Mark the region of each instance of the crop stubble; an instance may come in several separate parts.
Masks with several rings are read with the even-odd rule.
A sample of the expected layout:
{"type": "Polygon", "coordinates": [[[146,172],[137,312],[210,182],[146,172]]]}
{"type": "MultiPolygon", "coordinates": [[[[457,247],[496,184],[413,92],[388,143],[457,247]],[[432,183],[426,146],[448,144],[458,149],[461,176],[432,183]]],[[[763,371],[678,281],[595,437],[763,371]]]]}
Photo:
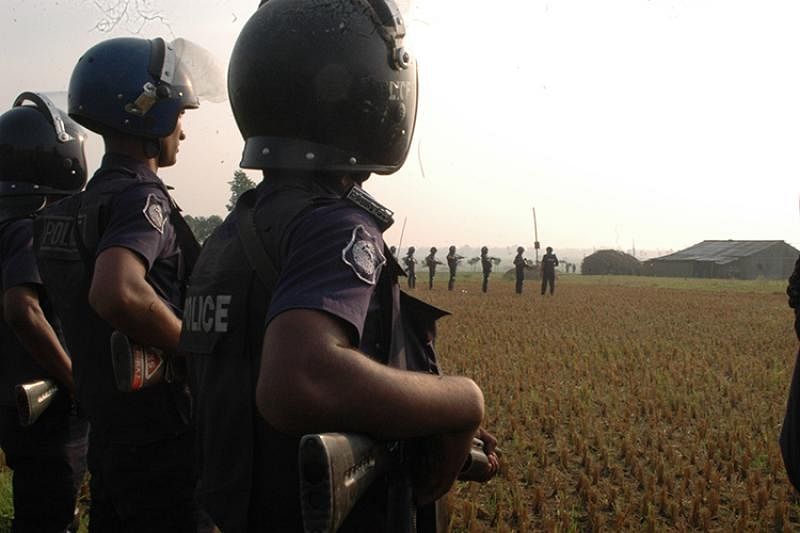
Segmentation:
{"type": "Polygon", "coordinates": [[[487,408],[486,426],[497,436],[504,453],[501,475],[487,485],[458,484],[449,497],[453,531],[539,531],[630,530],[789,531],[800,527],[799,500],[786,480],[777,441],[797,346],[792,327],[792,317],[779,283],[750,285],[734,281],[705,286],[701,280],[688,280],[684,289],[654,287],[637,280],[584,279],[568,276],[561,278],[554,298],[540,296],[534,283],[527,282],[523,296],[515,295],[511,281],[492,280],[489,294],[482,294],[476,279],[461,280],[456,291],[416,289],[414,295],[454,313],[439,322],[438,352],[444,370],[472,376],[484,390],[487,408]]]}

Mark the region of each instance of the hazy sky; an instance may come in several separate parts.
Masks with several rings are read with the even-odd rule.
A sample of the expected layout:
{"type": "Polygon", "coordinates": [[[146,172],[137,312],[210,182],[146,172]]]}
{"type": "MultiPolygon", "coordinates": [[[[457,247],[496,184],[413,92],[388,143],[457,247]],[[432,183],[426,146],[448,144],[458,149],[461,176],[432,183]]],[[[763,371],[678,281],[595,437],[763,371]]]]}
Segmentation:
{"type": "MultiPolygon", "coordinates": [[[[680,249],[704,239],[781,239],[800,246],[800,31],[800,4],[795,1],[680,0],[498,0],[480,3],[469,0],[415,0],[407,17],[410,43],[420,65],[420,105],[413,149],[403,170],[392,176],[372,176],[365,187],[396,213],[397,222],[386,238],[396,244],[404,219],[408,219],[402,244],[526,245],[533,242],[532,206],[536,206],[540,240],[557,248],[611,248],[680,249]]],[[[65,91],[74,62],[86,49],[102,39],[139,32],[142,37],[186,37],[211,49],[225,66],[239,30],[257,5],[257,0],[130,0],[148,15],[159,14],[165,19],[144,21],[133,13],[105,34],[101,6],[113,4],[106,0],[2,0],[0,108],[6,109],[22,90],[65,91]]],[[[161,172],[186,212],[195,215],[224,214],[229,181],[238,164],[243,144],[226,104],[207,105],[186,115],[187,136],[176,167],[161,172]]],[[[98,161],[99,143],[95,139],[90,155],[94,165],[98,161]]]]}

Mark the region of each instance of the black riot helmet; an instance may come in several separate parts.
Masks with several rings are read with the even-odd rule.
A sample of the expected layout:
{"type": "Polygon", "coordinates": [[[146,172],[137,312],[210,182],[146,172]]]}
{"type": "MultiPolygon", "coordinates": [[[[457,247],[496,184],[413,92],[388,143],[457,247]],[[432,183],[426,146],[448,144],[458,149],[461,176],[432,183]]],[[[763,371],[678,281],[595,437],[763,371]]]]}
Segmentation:
{"type": "Polygon", "coordinates": [[[525,251],[524,247],[520,246],[518,247],[517,248],[517,253],[523,253],[525,251]]]}
{"type": "Polygon", "coordinates": [[[430,251],[432,254],[437,252],[437,248],[436,247],[432,247],[431,246],[430,251]]]}
{"type": "Polygon", "coordinates": [[[484,255],[488,253],[488,247],[484,246],[481,249],[481,254],[484,255]]]}
{"type": "Polygon", "coordinates": [[[407,251],[407,255],[413,255],[413,254],[415,251],[415,247],[411,246],[410,246],[407,251]]]}
{"type": "Polygon", "coordinates": [[[394,0],[269,0],[260,6],[243,28],[232,53],[228,74],[228,93],[233,113],[245,143],[241,166],[247,168],[390,174],[401,168],[408,152],[415,124],[417,104],[417,65],[404,47],[405,25],[394,0]]]}
{"type": "Polygon", "coordinates": [[[69,195],[80,191],[87,182],[87,167],[84,149],[85,131],[56,106],[44,95],[25,91],[15,99],[12,109],[0,115],[0,221],[31,214],[43,208],[46,195],[69,195]]]}
{"type": "Polygon", "coordinates": [[[546,248],[546,252],[548,253],[552,253],[553,249],[553,248],[549,246],[546,248]]]}
{"type": "Polygon", "coordinates": [[[224,85],[221,72],[207,51],[190,41],[180,38],[168,43],[159,37],[151,40],[140,38],[114,38],[96,44],[80,58],[72,73],[68,93],[68,109],[70,116],[89,129],[101,134],[116,132],[152,140],[166,137],[174,131],[180,113],[185,109],[198,108],[201,98],[221,102],[224,85]]]}
{"type": "Polygon", "coordinates": [[[456,252],[456,248],[455,245],[451,245],[449,248],[449,252],[452,254],[454,254],[456,252]]]}

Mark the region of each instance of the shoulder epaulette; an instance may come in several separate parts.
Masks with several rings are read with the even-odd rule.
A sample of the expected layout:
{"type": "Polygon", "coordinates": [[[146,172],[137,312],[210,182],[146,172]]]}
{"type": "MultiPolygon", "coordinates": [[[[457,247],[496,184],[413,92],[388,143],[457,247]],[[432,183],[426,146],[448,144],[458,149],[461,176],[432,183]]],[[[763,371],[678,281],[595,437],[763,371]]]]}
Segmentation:
{"type": "Polygon", "coordinates": [[[381,231],[388,229],[394,222],[393,216],[394,212],[379,203],[361,188],[357,186],[354,186],[346,193],[345,198],[364,210],[374,217],[378,221],[381,231]]]}

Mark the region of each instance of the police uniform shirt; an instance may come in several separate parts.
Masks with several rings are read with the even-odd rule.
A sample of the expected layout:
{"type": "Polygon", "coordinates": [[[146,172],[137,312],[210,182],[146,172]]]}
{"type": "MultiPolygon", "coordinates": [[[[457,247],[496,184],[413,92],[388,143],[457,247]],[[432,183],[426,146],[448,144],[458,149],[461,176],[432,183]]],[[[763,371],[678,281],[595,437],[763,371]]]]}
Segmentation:
{"type": "Polygon", "coordinates": [[[201,502],[222,530],[273,530],[279,523],[284,531],[301,530],[297,462],[275,461],[275,457],[297,456],[299,436],[282,434],[269,427],[254,409],[254,389],[265,326],[279,314],[296,309],[317,310],[338,318],[348,325],[350,342],[374,358],[380,351],[380,308],[375,290],[386,260],[381,232],[371,215],[321,185],[287,178],[287,184],[273,178],[258,185],[253,212],[256,230],[262,236],[264,248],[278,271],[277,279],[266,288],[254,276],[236,233],[242,206],[238,206],[206,242],[193,274],[188,293],[180,349],[193,354],[189,361],[189,374],[195,394],[195,415],[201,447],[201,476],[198,492],[201,502]],[[226,453],[234,441],[238,451],[234,457],[226,453]]]}
{"type": "Polygon", "coordinates": [[[278,314],[291,309],[311,309],[325,312],[337,317],[349,324],[354,335],[353,342],[365,351],[372,352],[375,348],[361,345],[365,323],[381,268],[385,263],[383,237],[373,218],[363,210],[343,201],[332,205],[319,208],[302,218],[290,231],[291,237],[289,241],[279,279],[275,288],[266,319],[267,323],[278,314]]]}
{"type": "Polygon", "coordinates": [[[524,271],[525,261],[521,253],[519,253],[515,256],[514,260],[514,264],[517,272],[519,273],[524,271]]]}
{"type": "Polygon", "coordinates": [[[415,267],[416,261],[413,255],[406,255],[403,259],[403,261],[407,268],[408,272],[412,273],[415,271],[415,267]]]}
{"type": "Polygon", "coordinates": [[[122,247],[132,252],[144,262],[147,281],[167,305],[180,317],[182,278],[181,254],[169,216],[172,204],[160,178],[143,162],[118,154],[107,154],[84,192],[65,199],[44,210],[38,218],[38,258],[43,279],[47,288],[58,292],[61,299],[56,304],[71,353],[78,400],[86,411],[92,424],[92,432],[132,444],[155,442],[187,431],[190,400],[182,382],[164,383],[132,393],[122,393],[116,388],[111,360],[110,336],[114,326],[100,318],[89,304],[87,292],[91,276],[85,265],[77,266],[75,261],[61,259],[62,250],[82,249],[69,237],[73,230],[56,231],[60,218],[74,216],[73,209],[78,202],[88,230],[84,237],[82,257],[91,269],[101,253],[113,247],[122,247]]]}
{"type": "MultiPolygon", "coordinates": [[[[331,205],[316,209],[300,219],[289,231],[291,236],[287,245],[281,270],[268,310],[266,322],[290,309],[310,309],[324,312],[340,319],[348,325],[352,336],[350,341],[362,352],[385,364],[386,348],[380,344],[385,335],[380,326],[382,314],[376,289],[381,272],[386,262],[382,235],[373,218],[361,209],[341,201],[331,205]]],[[[343,524],[340,531],[355,532],[381,529],[386,509],[386,486],[377,482],[362,498],[343,524]]]]}
{"type": "MultiPolygon", "coordinates": [[[[109,186],[111,181],[135,178],[136,183],[113,195],[107,207],[108,216],[95,250],[95,259],[104,251],[113,247],[122,247],[135,253],[145,264],[147,282],[179,318],[181,314],[181,253],[176,238],[175,230],[169,219],[171,202],[159,177],[143,162],[117,154],[105,154],[100,168],[87,187],[87,193],[91,194],[94,189],[109,186]]],[[[134,402],[138,406],[128,405],[127,412],[137,411],[137,415],[130,418],[130,423],[137,424],[151,418],[157,418],[159,423],[147,422],[154,430],[151,438],[158,438],[185,430],[189,409],[189,396],[176,391],[170,392],[171,384],[162,384],[155,387],[136,392],[134,402]],[[160,404],[161,413],[154,408],[154,404],[160,404]]],[[[92,373],[93,388],[99,384],[101,389],[113,388],[107,368],[91,365],[81,365],[83,372],[92,373]]],[[[125,426],[127,421],[114,420],[112,424],[125,426]]],[[[143,441],[148,439],[147,434],[142,434],[143,441]]]]}
{"type": "MultiPolygon", "coordinates": [[[[42,283],[32,248],[33,242],[33,222],[31,218],[24,218],[9,223],[0,230],[0,267],[2,279],[2,293],[14,287],[27,285],[41,290],[42,283]]],[[[3,320],[0,326],[0,395],[0,405],[14,406],[13,388],[16,384],[29,382],[47,376],[46,372],[38,366],[24,349],[8,325],[3,320]]],[[[58,332],[57,322],[40,290],[40,303],[47,318],[58,332]]]]}
{"type": "Polygon", "coordinates": [[[180,264],[181,258],[174,227],[170,222],[171,202],[164,189],[160,179],[145,163],[117,154],[107,154],[103,159],[101,169],[112,169],[108,172],[99,173],[89,182],[88,191],[106,181],[129,177],[130,175],[114,171],[114,168],[122,167],[133,172],[141,185],[127,188],[121,193],[114,196],[109,205],[109,217],[96,249],[95,256],[112,247],[123,247],[133,252],[144,261],[147,274],[147,280],[165,302],[171,306],[176,315],[180,317],[181,301],[180,264]]]}
{"type": "Polygon", "coordinates": [[[455,256],[455,255],[448,254],[446,257],[448,266],[451,271],[455,271],[457,267],[458,263],[458,261],[455,256]]]}
{"type": "Polygon", "coordinates": [[[42,284],[32,246],[33,242],[32,219],[24,218],[9,223],[0,233],[0,263],[2,267],[2,288],[3,292],[14,287],[24,285],[32,285],[40,288],[42,284]]]}
{"type": "Polygon", "coordinates": [[[436,267],[437,263],[436,259],[434,254],[429,254],[426,258],[426,264],[429,270],[434,271],[436,267]]]}
{"type": "Polygon", "coordinates": [[[543,273],[548,275],[555,274],[555,267],[558,263],[557,257],[553,253],[548,253],[543,256],[542,263],[543,273]]]}

